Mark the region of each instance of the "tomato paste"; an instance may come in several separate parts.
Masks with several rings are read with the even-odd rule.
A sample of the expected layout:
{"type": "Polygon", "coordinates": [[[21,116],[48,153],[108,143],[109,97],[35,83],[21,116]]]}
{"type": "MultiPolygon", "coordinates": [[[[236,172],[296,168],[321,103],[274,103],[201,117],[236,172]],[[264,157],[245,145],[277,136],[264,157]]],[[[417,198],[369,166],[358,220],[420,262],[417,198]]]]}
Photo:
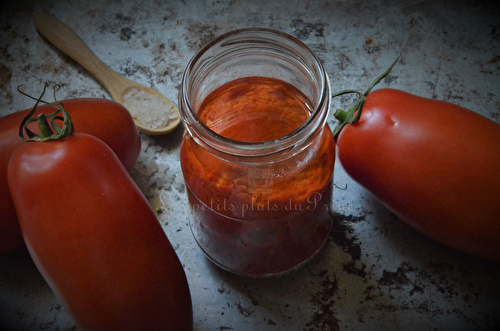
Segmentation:
{"type": "MultiPolygon", "coordinates": [[[[193,217],[191,224],[193,234],[200,247],[213,262],[225,269],[239,274],[258,277],[279,275],[295,269],[315,255],[325,242],[330,230],[332,220],[331,213],[333,170],[335,159],[335,148],[333,136],[327,125],[322,125],[304,141],[297,141],[293,148],[260,157],[235,157],[221,153],[214,153],[212,149],[200,143],[189,134],[185,135],[181,149],[181,163],[193,217]]],[[[283,137],[291,137],[305,125],[313,112],[311,104],[303,94],[291,85],[281,80],[261,77],[249,77],[235,80],[221,86],[207,96],[197,111],[198,118],[211,130],[218,135],[228,138],[228,142],[257,143],[267,142],[272,144],[283,137]]]]}

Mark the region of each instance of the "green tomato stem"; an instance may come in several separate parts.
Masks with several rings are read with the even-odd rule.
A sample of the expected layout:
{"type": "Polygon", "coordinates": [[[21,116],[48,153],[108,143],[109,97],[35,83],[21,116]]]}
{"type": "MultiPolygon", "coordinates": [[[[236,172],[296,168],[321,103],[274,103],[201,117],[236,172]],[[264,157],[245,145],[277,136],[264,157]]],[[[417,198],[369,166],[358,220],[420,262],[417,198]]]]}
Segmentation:
{"type": "MultiPolygon", "coordinates": [[[[56,105],[43,101],[42,98],[48,85],[46,82],[42,93],[38,99],[33,98],[20,90],[18,86],[18,91],[22,94],[37,101],[35,105],[22,121],[19,130],[19,135],[22,140],[27,142],[32,141],[44,142],[47,141],[63,139],[74,132],[73,123],[69,114],[63,107],[61,104],[56,105]],[[57,109],[54,113],[47,115],[41,114],[36,117],[32,117],[40,102],[47,104],[57,109]],[[33,122],[37,122],[40,131],[39,135],[35,134],[28,128],[28,124],[33,122]],[[55,120],[62,120],[62,127],[58,126],[55,120]],[[24,132],[26,132],[27,138],[25,137],[24,132]],[[57,115],[61,113],[62,117],[57,115]]],[[[55,99],[55,92],[54,95],[54,100],[55,99]]]]}
{"type": "Polygon", "coordinates": [[[334,110],[333,116],[339,121],[333,131],[334,138],[336,138],[345,125],[350,124],[356,123],[360,119],[363,107],[367,96],[373,88],[377,84],[390,73],[400,57],[399,55],[398,57],[392,64],[383,74],[376,78],[364,93],[354,90],[345,90],[337,92],[332,95],[332,98],[342,95],[347,94],[357,94],[358,98],[350,108],[346,111],[338,109],[334,110]]]}
{"type": "Polygon", "coordinates": [[[43,114],[39,114],[37,117],[37,121],[40,132],[40,135],[38,135],[42,138],[47,138],[53,135],[54,134],[51,127],[47,120],[47,117],[43,114]]]}

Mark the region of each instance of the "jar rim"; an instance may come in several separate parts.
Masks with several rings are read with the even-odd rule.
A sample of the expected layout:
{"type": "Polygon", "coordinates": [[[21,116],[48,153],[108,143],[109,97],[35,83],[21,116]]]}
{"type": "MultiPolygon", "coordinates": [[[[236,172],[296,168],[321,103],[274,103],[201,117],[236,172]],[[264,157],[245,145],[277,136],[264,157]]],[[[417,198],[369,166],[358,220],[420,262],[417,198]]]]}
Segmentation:
{"type": "Polygon", "coordinates": [[[223,34],[214,39],[197,51],[188,63],[184,72],[179,94],[179,104],[187,107],[187,111],[184,110],[185,107],[181,107],[181,116],[187,130],[191,133],[192,126],[196,127],[197,133],[210,138],[210,146],[222,152],[234,155],[249,156],[260,156],[274,154],[292,148],[299,141],[306,139],[314,132],[319,125],[324,125],[329,112],[330,96],[331,92],[330,89],[329,78],[320,60],[314,52],[300,40],[284,32],[268,28],[259,28],[254,27],[234,30],[223,34]],[[225,137],[209,128],[198,116],[191,102],[184,92],[188,90],[189,76],[194,66],[201,57],[216,45],[226,46],[235,43],[243,43],[247,41],[241,41],[229,42],[228,40],[235,36],[248,34],[255,33],[263,35],[268,35],[275,38],[279,37],[289,41],[306,51],[321,73],[320,80],[320,97],[311,114],[299,127],[287,134],[278,138],[266,141],[252,142],[241,141],[225,137]]]}

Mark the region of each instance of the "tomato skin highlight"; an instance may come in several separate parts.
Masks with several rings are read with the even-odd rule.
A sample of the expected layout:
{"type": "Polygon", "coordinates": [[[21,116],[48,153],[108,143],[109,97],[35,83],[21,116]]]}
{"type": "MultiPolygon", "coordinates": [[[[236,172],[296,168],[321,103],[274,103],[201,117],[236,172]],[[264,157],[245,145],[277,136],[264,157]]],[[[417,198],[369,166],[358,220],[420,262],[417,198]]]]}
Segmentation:
{"type": "Polygon", "coordinates": [[[371,193],[398,217],[422,233],[445,245],[473,256],[500,262],[500,124],[463,107],[442,101],[420,97],[409,93],[393,89],[381,89],[368,93],[360,121],[345,126],[337,138],[338,158],[348,175],[371,193]]]}
{"type": "MultiPolygon", "coordinates": [[[[137,160],[140,152],[141,144],[139,133],[129,112],[121,105],[111,100],[94,98],[79,98],[60,101],[71,116],[75,126],[75,131],[87,133],[97,137],[110,146],[127,169],[131,168],[137,160]]],[[[7,183],[7,167],[10,157],[15,150],[24,143],[19,136],[19,127],[23,119],[31,109],[27,109],[0,118],[0,229],[0,253],[5,252],[22,245],[23,241],[14,207],[7,183]]],[[[48,114],[53,113],[56,109],[48,105],[40,105],[33,116],[41,113],[48,114]]],[[[34,132],[38,134],[38,128],[35,122],[28,127],[34,132]]]]}
{"type": "Polygon", "coordinates": [[[8,180],[26,245],[38,269],[61,302],[79,330],[192,330],[192,306],[187,280],[182,266],[154,213],[144,196],[112,150],[100,140],[90,135],[77,133],[58,141],[25,143],[14,152],[9,163],[8,180]]]}

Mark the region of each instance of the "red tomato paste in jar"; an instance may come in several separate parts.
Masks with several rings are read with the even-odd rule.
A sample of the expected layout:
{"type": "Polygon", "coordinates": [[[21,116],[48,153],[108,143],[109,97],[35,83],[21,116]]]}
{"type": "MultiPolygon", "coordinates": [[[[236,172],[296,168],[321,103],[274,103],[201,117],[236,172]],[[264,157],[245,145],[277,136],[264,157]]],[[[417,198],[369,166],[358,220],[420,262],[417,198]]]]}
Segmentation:
{"type": "MultiPolygon", "coordinates": [[[[238,274],[259,277],[281,275],[299,267],[316,254],[326,241],[332,223],[331,208],[333,188],[333,171],[335,159],[335,146],[333,136],[328,126],[324,125],[304,141],[298,141],[295,148],[259,158],[240,159],[213,153],[186,133],[181,149],[181,164],[193,217],[191,224],[193,234],[198,244],[210,259],[222,268],[238,274]]],[[[290,136],[305,123],[311,115],[310,103],[304,95],[293,86],[278,79],[259,77],[246,77],[229,82],[216,89],[205,98],[197,112],[199,118],[211,131],[234,141],[250,143],[271,142],[285,136],[290,136]]]]}

